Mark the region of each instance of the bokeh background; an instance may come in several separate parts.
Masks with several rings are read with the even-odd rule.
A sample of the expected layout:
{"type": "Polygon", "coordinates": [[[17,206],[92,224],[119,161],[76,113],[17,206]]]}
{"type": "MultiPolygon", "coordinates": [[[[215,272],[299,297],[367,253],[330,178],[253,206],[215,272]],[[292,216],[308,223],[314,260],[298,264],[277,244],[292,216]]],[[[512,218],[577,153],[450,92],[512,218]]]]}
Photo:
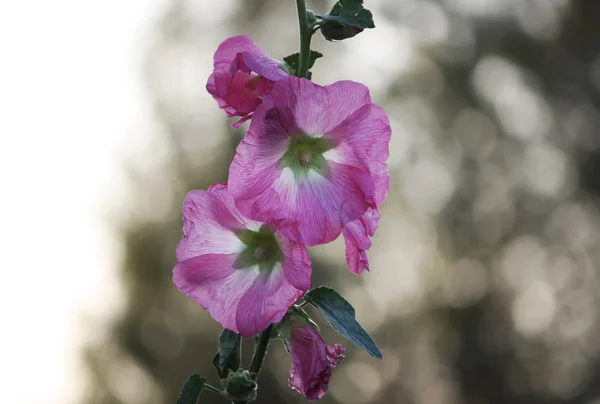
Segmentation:
{"type": "MultiPolygon", "coordinates": [[[[313,80],[324,85],[343,78],[368,84],[373,99],[388,111],[393,131],[389,161],[391,188],[370,254],[371,272],[357,277],[346,270],[343,241],[310,249],[314,268],[313,283],[336,286],[356,308],[358,318],[382,348],[384,359],[381,363],[347,344],[347,357],[334,372],[324,403],[479,404],[600,403],[600,1],[587,0],[365,0],[378,26],[342,43],[327,43],[317,33],[311,46],[325,55],[313,69],[313,80]]],[[[0,65],[0,169],[2,188],[2,287],[1,402],[38,403],[147,404],[173,403],[184,380],[193,371],[218,384],[212,365],[219,327],[206,312],[180,294],[170,281],[175,247],[181,236],[180,204],[186,192],[226,180],[228,167],[243,132],[234,132],[203,86],[212,69],[212,54],[224,37],[247,33],[273,57],[280,59],[297,50],[297,24],[293,0],[146,0],[91,2],[62,0],[57,2],[16,2],[0,6],[0,48],[9,61],[0,65]]],[[[286,386],[290,359],[280,343],[272,344],[260,382],[259,403],[301,403],[305,400],[286,386]]],[[[345,342],[318,317],[328,343],[345,342]]],[[[334,2],[308,1],[315,12],[326,12],[334,2]]],[[[204,392],[201,403],[225,402],[222,398],[204,392]]]]}

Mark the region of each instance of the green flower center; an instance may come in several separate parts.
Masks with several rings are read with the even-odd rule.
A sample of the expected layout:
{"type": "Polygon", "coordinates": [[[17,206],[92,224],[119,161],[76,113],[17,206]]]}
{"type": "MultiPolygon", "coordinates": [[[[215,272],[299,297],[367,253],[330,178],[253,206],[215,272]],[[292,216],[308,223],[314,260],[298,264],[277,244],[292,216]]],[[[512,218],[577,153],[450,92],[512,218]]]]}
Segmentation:
{"type": "Polygon", "coordinates": [[[257,231],[247,230],[247,229],[236,232],[237,236],[246,246],[235,261],[234,266],[238,269],[252,267],[258,265],[259,269],[261,273],[270,274],[277,263],[283,261],[283,253],[274,232],[268,227],[263,226],[257,231]]]}
{"type": "Polygon", "coordinates": [[[327,161],[323,155],[327,151],[335,147],[334,142],[328,139],[310,136],[302,133],[291,138],[290,143],[287,150],[282,157],[279,162],[282,167],[287,167],[291,169],[295,178],[300,179],[305,179],[311,169],[325,177],[328,168],[327,161]]]}

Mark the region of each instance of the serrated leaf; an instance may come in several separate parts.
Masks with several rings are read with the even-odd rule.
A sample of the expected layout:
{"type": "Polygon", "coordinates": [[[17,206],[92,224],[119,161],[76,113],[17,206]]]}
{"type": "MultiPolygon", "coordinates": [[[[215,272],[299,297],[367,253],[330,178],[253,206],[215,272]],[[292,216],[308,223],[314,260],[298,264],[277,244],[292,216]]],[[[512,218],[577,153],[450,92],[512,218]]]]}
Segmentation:
{"type": "Polygon", "coordinates": [[[339,0],[332,9],[329,14],[322,15],[321,18],[328,21],[335,21],[350,26],[364,29],[367,28],[375,28],[372,13],[363,7],[363,0],[339,0]]]}
{"type": "Polygon", "coordinates": [[[204,385],[205,379],[201,378],[198,374],[192,374],[186,381],[183,386],[179,397],[176,404],[196,404],[201,393],[202,389],[204,385]]]}
{"type": "Polygon", "coordinates": [[[241,335],[235,332],[227,329],[223,329],[219,337],[219,351],[213,360],[213,364],[216,368],[221,379],[226,378],[230,370],[235,371],[239,368],[240,364],[239,352],[241,341],[241,335]]]}
{"type": "MultiPolygon", "coordinates": [[[[299,65],[299,53],[295,53],[287,56],[283,59],[289,70],[291,74],[295,74],[297,72],[299,65]]],[[[317,59],[323,57],[321,53],[316,51],[310,50],[309,57],[309,69],[313,67],[317,59]]],[[[313,73],[308,72],[308,78],[310,79],[313,73]]]]}
{"type": "Polygon", "coordinates": [[[382,359],[382,355],[378,347],[369,335],[357,321],[355,317],[355,310],[345,299],[334,290],[330,288],[322,286],[315,289],[311,290],[305,294],[304,299],[317,308],[339,333],[375,358],[382,359]]]}

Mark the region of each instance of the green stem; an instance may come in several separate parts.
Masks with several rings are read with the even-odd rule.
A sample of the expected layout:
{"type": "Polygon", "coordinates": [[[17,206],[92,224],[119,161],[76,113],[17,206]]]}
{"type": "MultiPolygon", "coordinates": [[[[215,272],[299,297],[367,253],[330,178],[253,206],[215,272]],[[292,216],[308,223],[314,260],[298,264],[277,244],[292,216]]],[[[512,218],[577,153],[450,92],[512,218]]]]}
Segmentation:
{"type": "Polygon", "coordinates": [[[300,43],[299,66],[298,70],[295,74],[299,77],[307,77],[309,68],[309,63],[310,45],[312,33],[309,25],[306,6],[306,0],[296,0],[298,15],[300,35],[300,43]]]}
{"type": "Polygon", "coordinates": [[[218,394],[222,394],[222,391],[219,389],[209,384],[205,383],[202,388],[213,392],[218,394]]]}
{"type": "Polygon", "coordinates": [[[273,325],[271,324],[268,328],[261,333],[258,341],[255,347],[254,354],[250,365],[249,372],[255,375],[255,379],[257,379],[261,369],[266,353],[270,338],[273,325]]]}

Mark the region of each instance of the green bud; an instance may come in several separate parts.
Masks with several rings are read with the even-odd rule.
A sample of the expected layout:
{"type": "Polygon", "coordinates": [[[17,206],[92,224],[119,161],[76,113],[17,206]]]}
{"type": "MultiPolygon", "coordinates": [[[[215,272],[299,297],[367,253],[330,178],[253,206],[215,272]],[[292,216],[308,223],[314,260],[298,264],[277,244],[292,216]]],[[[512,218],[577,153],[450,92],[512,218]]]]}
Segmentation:
{"type": "Polygon", "coordinates": [[[329,41],[340,40],[351,38],[355,36],[359,33],[363,31],[363,28],[358,27],[341,23],[336,21],[331,20],[325,22],[321,27],[321,32],[325,39],[329,41]]]}
{"type": "Polygon", "coordinates": [[[257,390],[257,385],[247,370],[239,370],[228,375],[225,391],[228,398],[234,402],[248,402],[253,400],[256,398],[257,390]]]}

